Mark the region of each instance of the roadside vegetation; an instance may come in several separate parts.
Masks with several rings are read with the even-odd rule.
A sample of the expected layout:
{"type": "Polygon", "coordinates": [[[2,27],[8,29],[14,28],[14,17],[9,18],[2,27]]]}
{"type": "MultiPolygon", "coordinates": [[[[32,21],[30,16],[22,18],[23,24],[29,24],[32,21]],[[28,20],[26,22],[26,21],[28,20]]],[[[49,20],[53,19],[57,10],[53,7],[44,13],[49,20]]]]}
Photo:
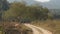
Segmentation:
{"type": "Polygon", "coordinates": [[[2,34],[33,34],[32,29],[31,29],[20,23],[16,22],[6,22],[2,23],[2,26],[0,27],[3,27],[1,31],[0,32],[2,34]],[[4,24],[4,25],[3,26],[3,24],[4,24]]]}
{"type": "Polygon", "coordinates": [[[54,34],[60,34],[60,20],[51,20],[41,21],[37,20],[39,21],[35,21],[30,24],[32,24],[36,26],[44,28],[50,31],[54,34]]]}

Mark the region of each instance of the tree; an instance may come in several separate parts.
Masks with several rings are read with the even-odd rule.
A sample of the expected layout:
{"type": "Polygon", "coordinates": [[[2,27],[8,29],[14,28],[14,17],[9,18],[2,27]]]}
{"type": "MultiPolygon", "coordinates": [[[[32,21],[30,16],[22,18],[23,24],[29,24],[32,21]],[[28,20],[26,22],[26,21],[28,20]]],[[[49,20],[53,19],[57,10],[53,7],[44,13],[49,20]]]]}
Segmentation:
{"type": "Polygon", "coordinates": [[[40,20],[41,19],[42,20],[43,19],[43,20],[46,20],[48,18],[48,12],[50,11],[47,8],[43,8],[42,6],[35,6],[34,4],[33,6],[27,6],[26,4],[23,3],[17,2],[11,4],[10,9],[4,12],[4,14],[3,14],[3,18],[7,19],[13,17],[13,18],[18,18],[19,19],[19,18],[23,18],[23,19],[40,20]],[[18,18],[18,17],[20,17],[18,18]]]}
{"type": "Polygon", "coordinates": [[[0,0],[0,11],[3,11],[8,9],[9,7],[9,2],[8,4],[7,0],[0,0]]]}
{"type": "Polygon", "coordinates": [[[0,0],[0,20],[2,20],[2,13],[5,11],[9,8],[9,2],[8,4],[7,0],[0,0]]]}
{"type": "Polygon", "coordinates": [[[12,3],[9,10],[5,11],[3,15],[4,15],[5,18],[15,17],[20,16],[25,13],[24,12],[25,8],[24,10],[25,5],[21,3],[12,3]]]}

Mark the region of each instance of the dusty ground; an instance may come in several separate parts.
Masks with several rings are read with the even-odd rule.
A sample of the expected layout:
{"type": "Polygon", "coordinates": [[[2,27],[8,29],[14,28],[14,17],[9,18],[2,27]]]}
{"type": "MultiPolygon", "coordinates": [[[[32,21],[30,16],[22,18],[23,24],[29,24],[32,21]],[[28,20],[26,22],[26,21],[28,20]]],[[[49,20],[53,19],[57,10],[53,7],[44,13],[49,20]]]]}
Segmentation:
{"type": "Polygon", "coordinates": [[[24,24],[26,26],[30,28],[33,30],[33,34],[52,34],[53,33],[40,27],[38,27],[30,24],[24,24]],[[41,30],[39,31],[39,30],[41,30]],[[41,32],[40,32],[41,31],[41,32]]]}

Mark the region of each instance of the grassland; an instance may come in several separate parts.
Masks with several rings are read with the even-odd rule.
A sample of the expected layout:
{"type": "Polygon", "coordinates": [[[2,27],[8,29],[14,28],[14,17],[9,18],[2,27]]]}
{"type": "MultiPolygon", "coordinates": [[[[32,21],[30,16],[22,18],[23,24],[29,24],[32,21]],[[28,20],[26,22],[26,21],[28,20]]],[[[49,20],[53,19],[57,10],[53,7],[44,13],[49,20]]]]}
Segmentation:
{"type": "Polygon", "coordinates": [[[40,27],[44,28],[50,31],[54,34],[60,34],[60,20],[47,20],[45,21],[35,21],[30,24],[32,24],[37,26],[40,27]]]}

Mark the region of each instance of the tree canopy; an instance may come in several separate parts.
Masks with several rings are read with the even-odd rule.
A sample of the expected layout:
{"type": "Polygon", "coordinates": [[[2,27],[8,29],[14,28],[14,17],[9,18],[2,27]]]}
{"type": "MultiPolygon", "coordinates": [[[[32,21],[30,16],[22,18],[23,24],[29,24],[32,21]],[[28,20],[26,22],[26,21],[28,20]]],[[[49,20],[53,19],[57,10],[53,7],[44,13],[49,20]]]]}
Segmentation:
{"type": "Polygon", "coordinates": [[[8,4],[7,0],[0,0],[0,11],[3,11],[8,9],[9,7],[9,2],[8,4]]]}
{"type": "Polygon", "coordinates": [[[40,19],[38,20],[47,19],[48,18],[48,14],[49,10],[46,8],[41,7],[43,6],[37,6],[39,5],[35,6],[36,5],[31,6],[27,6],[26,4],[18,2],[14,3],[12,3],[9,10],[5,11],[3,14],[3,18],[7,19],[12,17],[16,18],[20,17],[18,18],[26,18],[27,19],[28,18],[33,20],[40,19]]]}

